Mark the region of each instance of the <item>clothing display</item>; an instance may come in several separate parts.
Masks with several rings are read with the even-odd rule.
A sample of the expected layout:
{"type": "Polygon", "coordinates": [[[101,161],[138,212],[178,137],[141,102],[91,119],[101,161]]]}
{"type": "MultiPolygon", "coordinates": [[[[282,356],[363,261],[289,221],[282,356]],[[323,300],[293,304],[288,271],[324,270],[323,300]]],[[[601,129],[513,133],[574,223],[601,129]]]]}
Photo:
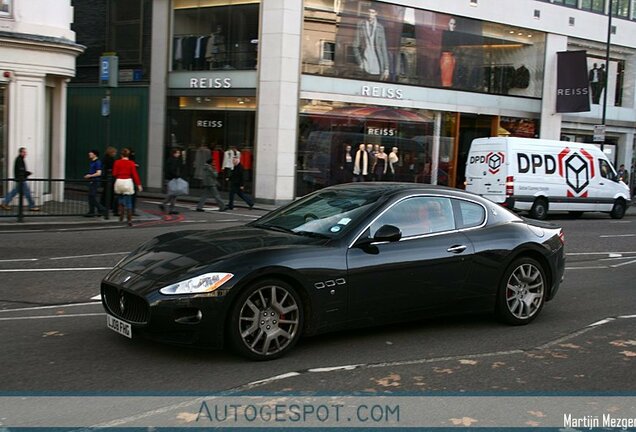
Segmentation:
{"type": "Polygon", "coordinates": [[[353,172],[354,176],[354,181],[364,181],[368,174],[369,160],[369,155],[364,146],[365,145],[361,145],[355,156],[353,172]]]}

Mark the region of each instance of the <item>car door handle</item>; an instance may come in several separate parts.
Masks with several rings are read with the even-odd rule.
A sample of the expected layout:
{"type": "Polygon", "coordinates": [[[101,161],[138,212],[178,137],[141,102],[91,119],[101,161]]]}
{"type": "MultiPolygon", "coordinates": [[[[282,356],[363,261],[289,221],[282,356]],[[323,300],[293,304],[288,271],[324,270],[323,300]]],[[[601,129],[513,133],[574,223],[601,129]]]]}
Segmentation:
{"type": "Polygon", "coordinates": [[[466,245],[454,245],[456,246],[452,246],[447,249],[447,252],[458,254],[463,252],[467,247],[466,245]]]}

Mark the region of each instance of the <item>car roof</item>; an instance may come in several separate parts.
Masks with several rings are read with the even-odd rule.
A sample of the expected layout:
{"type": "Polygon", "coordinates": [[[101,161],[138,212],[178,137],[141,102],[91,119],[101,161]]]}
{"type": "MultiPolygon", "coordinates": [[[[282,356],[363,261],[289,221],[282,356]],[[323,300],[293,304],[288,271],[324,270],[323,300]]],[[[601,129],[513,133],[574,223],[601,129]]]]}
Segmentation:
{"type": "Polygon", "coordinates": [[[385,195],[389,195],[407,193],[430,194],[442,194],[460,198],[468,198],[482,202],[482,198],[477,195],[451,187],[426,184],[393,182],[360,182],[358,183],[350,183],[331,186],[321,190],[353,190],[358,189],[368,191],[377,191],[385,195]]]}

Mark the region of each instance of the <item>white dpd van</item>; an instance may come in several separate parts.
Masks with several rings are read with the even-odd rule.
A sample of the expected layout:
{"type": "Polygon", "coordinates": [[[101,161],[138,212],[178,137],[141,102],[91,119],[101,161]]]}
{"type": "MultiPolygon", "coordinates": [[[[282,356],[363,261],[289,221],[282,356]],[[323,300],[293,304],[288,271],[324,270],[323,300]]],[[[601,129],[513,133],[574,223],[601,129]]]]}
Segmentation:
{"type": "Polygon", "coordinates": [[[618,180],[614,169],[602,151],[592,144],[536,139],[501,137],[475,139],[472,143],[466,165],[466,190],[482,196],[513,210],[528,210],[533,218],[544,219],[548,211],[568,211],[577,216],[586,211],[608,212],[613,218],[622,219],[630,202],[629,188],[623,182],[618,180]]]}

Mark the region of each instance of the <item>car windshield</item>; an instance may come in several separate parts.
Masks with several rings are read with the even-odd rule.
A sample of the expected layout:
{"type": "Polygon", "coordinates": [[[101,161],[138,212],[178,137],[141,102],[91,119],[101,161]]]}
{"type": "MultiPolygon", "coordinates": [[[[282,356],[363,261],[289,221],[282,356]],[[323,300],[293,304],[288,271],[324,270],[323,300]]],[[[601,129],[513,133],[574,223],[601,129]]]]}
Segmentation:
{"type": "Polygon", "coordinates": [[[340,189],[318,191],[269,214],[249,225],[275,230],[278,230],[308,236],[326,238],[333,238],[343,234],[351,227],[357,225],[360,219],[364,217],[378,202],[383,192],[376,190],[365,190],[360,188],[340,189]]]}

